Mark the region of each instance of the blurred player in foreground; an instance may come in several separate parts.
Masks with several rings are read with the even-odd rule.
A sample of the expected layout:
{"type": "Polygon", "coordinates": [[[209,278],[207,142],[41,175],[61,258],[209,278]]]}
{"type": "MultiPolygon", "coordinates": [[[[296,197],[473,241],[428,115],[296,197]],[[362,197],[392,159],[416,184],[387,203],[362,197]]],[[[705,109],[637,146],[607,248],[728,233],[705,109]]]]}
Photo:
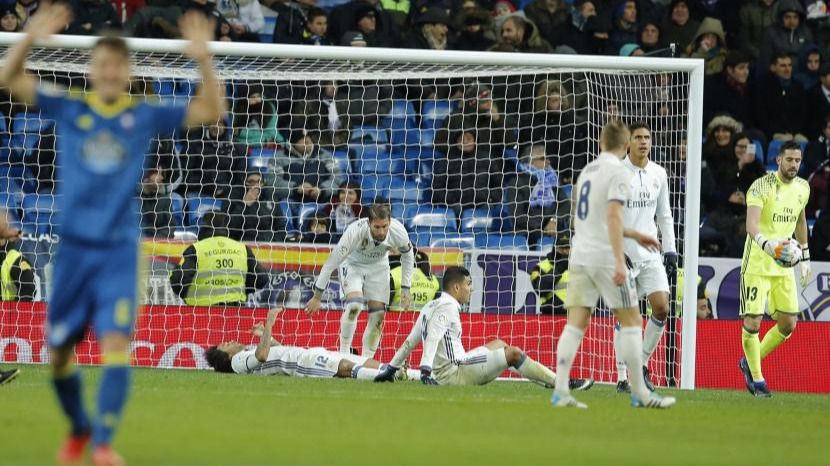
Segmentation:
{"type": "Polygon", "coordinates": [[[216,121],[224,110],[223,96],[213,70],[207,43],[213,36],[214,23],[198,13],[185,15],[180,24],[183,37],[189,41],[186,52],[198,65],[202,80],[201,88],[188,107],[150,103],[129,96],[131,65],[126,41],[116,37],[102,37],[92,49],[89,76],[92,91],[75,92],[44,83],[24,71],[26,57],[34,43],[64,29],[71,19],[71,11],[66,4],[43,2],[27,25],[26,33],[6,55],[0,78],[0,87],[7,87],[15,101],[40,108],[43,118],[56,120],[60,174],[56,210],[61,217],[56,221],[61,239],[54,266],[54,289],[49,299],[47,332],[54,387],[63,411],[71,423],[71,433],[56,456],[60,464],[78,464],[82,462],[85,448],[91,438],[93,445],[92,463],[96,465],[121,465],[124,461],[110,446],[129,392],[129,344],[135,318],[138,276],[139,210],[135,195],[150,140],[160,134],[167,134],[184,125],[193,126],[216,121]],[[97,417],[91,422],[84,407],[80,375],[73,367],[74,345],[82,339],[88,325],[93,326],[100,346],[104,366],[97,398],[97,417]]]}
{"type": "MultiPolygon", "coordinates": [[[[553,387],[556,382],[556,376],[551,370],[529,357],[521,350],[497,339],[466,353],[461,341],[462,327],[459,314],[462,305],[469,303],[473,288],[469,271],[462,267],[453,266],[446,269],[442,283],[443,292],[441,296],[425,305],[406,340],[390,362],[377,377],[376,382],[391,381],[412,351],[422,342],[424,346],[420,366],[420,379],[426,385],[482,385],[492,382],[504,371],[508,369],[544,386],[553,387]]],[[[593,380],[574,379],[572,389],[587,390],[593,385],[593,380]]]]}
{"type": "MultiPolygon", "coordinates": [[[[676,403],[674,398],[657,396],[645,387],[642,371],[642,318],[639,311],[636,288],[630,264],[624,254],[624,237],[632,238],[645,248],[659,251],[660,244],[655,238],[623,227],[623,209],[630,198],[631,174],[622,163],[629,141],[629,132],[624,123],[616,120],[607,123],[600,133],[600,155],[580,172],[574,192],[576,196],[574,227],[570,264],[570,277],[565,305],[568,310],[568,321],[561,334],[557,348],[557,372],[563,378],[567,378],[598,299],[602,297],[620,323],[620,353],[631,374],[631,402],[634,407],[667,408],[676,403]],[[609,257],[614,259],[613,265],[607,265],[609,257]]],[[[588,407],[571,396],[567,384],[557,384],[551,400],[555,407],[588,407]]]]}
{"type": "MultiPolygon", "coordinates": [[[[272,338],[272,329],[278,316],[282,311],[281,307],[269,310],[266,322],[256,325],[252,332],[261,339],[255,348],[246,347],[237,342],[228,342],[208,348],[205,354],[206,361],[216,372],[247,374],[276,375],[325,378],[352,378],[362,380],[373,380],[379,373],[380,363],[373,359],[349,354],[330,351],[323,348],[307,348],[282,345],[272,338]]],[[[419,371],[403,369],[395,374],[395,380],[419,379],[419,371]]]]}
{"type": "Polygon", "coordinates": [[[739,362],[739,367],[744,377],[748,391],[756,397],[771,397],[770,392],[761,370],[761,361],[791,336],[795,328],[799,309],[798,295],[794,273],[791,267],[800,261],[800,274],[802,288],[810,281],[810,258],[808,246],[808,228],[804,210],[810,196],[810,188],[807,181],[797,176],[802,160],[801,146],[794,142],[785,142],[776,158],[779,169],[760,178],[751,185],[746,197],[747,209],[746,227],[747,235],[741,269],[740,312],[743,318],[742,343],[745,356],[739,362]],[[763,341],[759,341],[759,331],[764,312],[768,308],[771,317],[778,322],[764,336],[763,341]],[[794,232],[800,248],[791,240],[794,232]]]}
{"type": "Polygon", "coordinates": [[[340,331],[340,353],[350,353],[358,316],[363,307],[365,298],[368,308],[368,323],[364,331],[361,355],[369,358],[373,357],[380,343],[385,315],[390,295],[390,273],[388,255],[390,251],[398,251],[401,255],[401,282],[400,305],[403,310],[410,310],[412,301],[410,290],[414,266],[413,250],[405,227],[397,220],[392,218],[389,207],[380,203],[368,207],[368,218],[358,220],[350,224],[324,264],[314,285],[314,294],[305,307],[306,314],[311,315],[320,310],[322,295],[328,285],[331,274],[339,267],[340,284],[345,302],[340,331]]]}

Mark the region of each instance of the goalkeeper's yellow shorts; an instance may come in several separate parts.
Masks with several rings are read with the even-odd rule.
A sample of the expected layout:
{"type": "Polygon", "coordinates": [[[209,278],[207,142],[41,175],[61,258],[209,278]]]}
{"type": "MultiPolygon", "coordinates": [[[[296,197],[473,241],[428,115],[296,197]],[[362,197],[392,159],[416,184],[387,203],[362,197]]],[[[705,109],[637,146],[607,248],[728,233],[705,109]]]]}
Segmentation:
{"type": "Polygon", "coordinates": [[[793,273],[782,276],[766,276],[747,273],[742,273],[741,280],[740,315],[763,315],[768,303],[769,314],[772,315],[778,312],[793,314],[799,313],[799,305],[795,277],[793,273]]]}

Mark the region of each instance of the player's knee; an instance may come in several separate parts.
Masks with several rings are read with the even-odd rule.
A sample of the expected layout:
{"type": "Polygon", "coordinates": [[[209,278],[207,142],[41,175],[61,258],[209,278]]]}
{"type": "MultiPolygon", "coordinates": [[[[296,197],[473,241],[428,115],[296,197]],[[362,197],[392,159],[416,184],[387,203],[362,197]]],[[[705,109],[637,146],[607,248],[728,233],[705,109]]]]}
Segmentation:
{"type": "Polygon", "coordinates": [[[669,308],[668,303],[660,303],[652,307],[652,317],[657,320],[661,321],[665,321],[668,316],[668,312],[669,308]]]}
{"type": "Polygon", "coordinates": [[[756,332],[760,331],[761,321],[761,317],[750,316],[746,316],[743,320],[743,327],[748,331],[752,332],[756,332]]]}
{"type": "Polygon", "coordinates": [[[514,367],[518,366],[524,358],[524,354],[518,347],[508,346],[504,348],[506,360],[509,366],[514,367]]]}
{"type": "Polygon", "coordinates": [[[352,321],[356,320],[358,315],[363,307],[363,300],[359,298],[351,298],[346,301],[344,308],[344,314],[347,319],[352,321]]]}
{"type": "Polygon", "coordinates": [[[780,320],[777,325],[781,333],[785,336],[789,336],[794,332],[796,325],[796,320],[780,320]]]}

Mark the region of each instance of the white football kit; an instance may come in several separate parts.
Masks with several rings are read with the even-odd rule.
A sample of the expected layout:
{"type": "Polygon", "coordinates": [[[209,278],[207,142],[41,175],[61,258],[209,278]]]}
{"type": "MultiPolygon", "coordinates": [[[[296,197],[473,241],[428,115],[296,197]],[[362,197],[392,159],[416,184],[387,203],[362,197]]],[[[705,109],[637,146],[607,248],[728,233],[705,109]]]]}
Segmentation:
{"type": "Polygon", "coordinates": [[[330,378],[336,375],[340,363],[344,358],[358,364],[363,364],[369,359],[359,356],[330,351],[321,347],[307,348],[281,345],[271,347],[266,362],[259,362],[255,356],[256,346],[250,347],[234,355],[231,359],[231,367],[236,374],[280,375],[302,377],[330,378]]]}
{"type": "MultiPolygon", "coordinates": [[[[676,252],[674,225],[669,199],[669,189],[666,171],[658,164],[648,161],[644,168],[637,167],[627,158],[622,162],[631,174],[631,192],[624,211],[624,228],[633,229],[656,238],[659,226],[663,252],[676,252]]],[[[631,238],[624,238],[625,254],[630,258],[633,264],[633,272],[640,297],[645,297],[657,292],[671,292],[661,253],[644,248],[631,238]]]]}
{"type": "Polygon", "coordinates": [[[420,368],[429,368],[438,383],[444,385],[483,385],[495,380],[508,366],[503,348],[492,350],[483,346],[466,353],[461,340],[462,331],[460,317],[461,306],[456,299],[444,292],[440,297],[427,303],[421,310],[418,318],[406,340],[396,353],[390,364],[399,368],[419,343],[423,342],[423,352],[420,364],[420,368]]]}
{"type": "Polygon", "coordinates": [[[574,220],[574,232],[569,261],[570,280],[568,284],[565,306],[594,308],[600,296],[613,309],[634,307],[637,303],[637,295],[632,273],[629,271],[627,279],[621,287],[613,283],[614,267],[613,251],[609,242],[607,216],[609,202],[619,202],[624,205],[629,200],[631,187],[631,174],[614,154],[603,152],[582,170],[575,186],[576,200],[574,220]]]}
{"type": "Polygon", "coordinates": [[[339,268],[342,296],[355,292],[361,292],[365,299],[389,304],[390,290],[388,253],[395,250],[401,254],[402,272],[401,283],[403,288],[410,287],[414,266],[414,257],[408,234],[404,226],[397,219],[391,219],[389,230],[386,238],[379,242],[372,238],[368,219],[360,219],[349,225],[322,268],[314,286],[319,291],[325,290],[334,270],[339,268]]]}

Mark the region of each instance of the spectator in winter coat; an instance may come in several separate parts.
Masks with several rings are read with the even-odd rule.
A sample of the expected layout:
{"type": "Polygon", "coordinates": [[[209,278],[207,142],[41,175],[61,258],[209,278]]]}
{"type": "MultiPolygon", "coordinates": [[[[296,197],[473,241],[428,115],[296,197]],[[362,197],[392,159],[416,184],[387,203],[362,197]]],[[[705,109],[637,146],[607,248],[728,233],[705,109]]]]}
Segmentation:
{"type": "Polygon", "coordinates": [[[122,26],[120,16],[115,10],[112,4],[109,0],[73,0],[71,3],[73,14],[73,20],[69,25],[67,29],[67,34],[84,35],[92,35],[100,33],[102,30],[113,29],[121,29],[122,26]]]}
{"type": "Polygon", "coordinates": [[[457,25],[458,35],[456,39],[455,46],[457,50],[484,51],[493,46],[495,42],[495,35],[492,31],[492,18],[486,10],[478,8],[470,10],[464,9],[457,15],[457,25]]]}
{"type": "Polygon", "coordinates": [[[616,55],[623,45],[630,43],[637,43],[638,21],[638,17],[637,2],[633,0],[626,0],[617,4],[613,12],[613,28],[611,32],[608,47],[606,54],[611,55],[616,55]]]}
{"type": "Polygon", "coordinates": [[[741,132],[743,128],[742,124],[731,117],[726,115],[719,115],[712,119],[707,126],[706,131],[706,141],[703,145],[702,151],[703,155],[703,160],[709,168],[713,174],[721,173],[726,170],[733,164],[734,154],[734,137],[741,132]]]}
{"type": "Polygon", "coordinates": [[[809,90],[807,100],[810,103],[807,109],[808,117],[808,136],[814,139],[823,134],[825,120],[830,114],[830,63],[826,63],[821,66],[819,72],[820,80],[818,84],[809,90]]]}
{"type": "MultiPolygon", "coordinates": [[[[773,59],[780,54],[788,54],[795,60],[802,48],[813,42],[813,36],[805,21],[805,12],[799,0],[779,0],[776,21],[766,29],[760,46],[759,69],[764,69],[771,64],[773,59]]],[[[793,63],[794,68],[799,65],[797,63],[793,63]]]]}
{"type": "Polygon", "coordinates": [[[722,72],[727,52],[725,35],[721,21],[714,18],[707,17],[702,22],[697,32],[693,41],[687,50],[687,55],[691,58],[700,58],[705,60],[705,74],[708,76],[720,73],[722,72]]]}
{"type": "MultiPolygon", "coordinates": [[[[801,84],[804,89],[808,91],[812,89],[819,84],[820,78],[820,69],[823,61],[821,49],[815,44],[809,44],[803,48],[799,55],[797,69],[794,73],[794,79],[801,84]]],[[[815,126],[819,126],[818,121],[815,126]]]]}
{"type": "Polygon", "coordinates": [[[723,71],[719,74],[711,75],[706,78],[704,88],[704,121],[710,121],[716,114],[727,114],[749,127],[755,127],[755,117],[753,113],[754,98],[754,91],[753,86],[749,85],[750,64],[751,58],[747,53],[740,51],[732,51],[725,56],[723,71]]]}
{"type": "Polygon", "coordinates": [[[760,129],[764,131],[768,138],[786,141],[794,139],[799,142],[806,142],[807,138],[803,135],[807,129],[806,121],[807,95],[799,83],[792,79],[793,66],[791,57],[784,51],[775,57],[769,68],[770,72],[760,81],[756,97],[756,113],[759,123],[760,129]]]}
{"type": "Polygon", "coordinates": [[[156,169],[146,170],[141,185],[140,200],[142,236],[149,238],[169,238],[173,236],[174,226],[172,216],[172,201],[170,195],[165,189],[165,181],[161,172],[156,169]]]}
{"type": "Polygon", "coordinates": [[[332,45],[328,38],[327,32],[328,30],[328,16],[324,9],[315,7],[311,7],[308,12],[305,30],[303,31],[301,43],[307,45],[332,45]]]}
{"type": "Polygon", "coordinates": [[[564,26],[562,44],[571,47],[579,54],[589,54],[593,55],[600,54],[606,49],[612,25],[609,19],[604,16],[597,15],[593,1],[585,0],[575,4],[579,7],[574,9],[570,23],[564,26]]]}
{"type": "Polygon", "coordinates": [[[799,175],[803,178],[807,179],[820,168],[826,170],[830,170],[830,115],[826,115],[822,120],[821,131],[818,137],[809,141],[805,151],[799,175]]]}
{"type": "Polygon", "coordinates": [[[354,0],[348,3],[338,6],[331,10],[329,17],[328,35],[332,43],[340,43],[344,34],[349,31],[356,31],[361,33],[370,47],[396,47],[399,42],[399,36],[396,31],[394,21],[379,0],[354,0]]]}
{"type": "Polygon", "coordinates": [[[449,33],[449,27],[450,19],[445,10],[439,7],[431,7],[416,18],[414,28],[410,33],[406,48],[433,50],[451,50],[453,47],[449,33]]]}
{"type": "Polygon", "coordinates": [[[489,50],[504,52],[537,53],[549,53],[553,52],[553,48],[546,40],[541,37],[535,24],[530,20],[518,15],[513,15],[506,18],[502,24],[500,31],[500,41],[489,50]]]}
{"type": "Polygon", "coordinates": [[[667,10],[668,14],[664,21],[662,30],[664,46],[668,46],[673,43],[676,44],[678,51],[685,51],[689,45],[693,41],[699,27],[700,23],[692,19],[689,8],[689,0],[672,0],[667,10]]]}
{"type": "Polygon", "coordinates": [[[278,123],[277,113],[273,103],[265,100],[264,95],[264,85],[255,83],[244,83],[238,85],[233,106],[233,127],[237,132],[235,138],[237,142],[253,146],[275,146],[285,141],[277,129],[278,123]]]}
{"type": "Polygon", "coordinates": [[[227,211],[229,219],[229,237],[238,241],[255,242],[278,242],[284,240],[286,233],[287,223],[271,192],[264,186],[261,173],[254,172],[248,174],[245,179],[244,194],[238,198],[231,199],[227,211]]]}
{"type": "Polygon", "coordinates": [[[739,11],[740,25],[738,32],[738,43],[741,49],[748,51],[752,58],[757,59],[760,54],[760,45],[763,39],[765,31],[775,22],[776,16],[776,11],[778,0],[750,0],[739,11]]]}
{"type": "Polygon", "coordinates": [[[232,131],[226,128],[226,123],[221,120],[214,124],[203,128],[200,139],[188,143],[186,150],[187,155],[185,184],[187,193],[219,199],[228,199],[232,186],[239,185],[244,174],[246,162],[246,149],[241,145],[235,144],[231,138],[232,131]]]}
{"type": "Polygon", "coordinates": [[[502,193],[503,164],[499,158],[491,156],[488,145],[479,143],[477,136],[478,131],[473,128],[466,128],[451,134],[452,145],[446,155],[436,160],[433,170],[432,195],[432,203],[451,207],[459,214],[463,209],[487,206],[501,201],[502,193]]]}
{"type": "Polygon", "coordinates": [[[734,138],[734,143],[732,144],[734,157],[731,163],[723,163],[714,175],[718,190],[718,198],[721,203],[729,202],[746,206],[746,194],[754,181],[765,174],[764,166],[757,159],[753,143],[748,136],[739,132],[734,138]]]}
{"type": "Polygon", "coordinates": [[[561,43],[561,31],[563,27],[570,19],[569,8],[564,0],[535,0],[524,8],[525,14],[528,18],[532,18],[539,30],[541,37],[555,47],[561,43]]]}
{"type": "Polygon", "coordinates": [[[661,35],[660,27],[658,23],[653,21],[648,21],[643,23],[638,34],[639,40],[638,44],[641,50],[646,54],[654,52],[662,48],[661,35]]]}
{"type": "Polygon", "coordinates": [[[338,165],[329,152],[319,146],[315,133],[308,132],[302,129],[295,129],[290,132],[288,141],[291,145],[285,157],[278,157],[276,161],[277,165],[282,168],[284,178],[288,183],[290,198],[299,202],[324,202],[332,196],[339,185],[345,180],[338,165]]]}

